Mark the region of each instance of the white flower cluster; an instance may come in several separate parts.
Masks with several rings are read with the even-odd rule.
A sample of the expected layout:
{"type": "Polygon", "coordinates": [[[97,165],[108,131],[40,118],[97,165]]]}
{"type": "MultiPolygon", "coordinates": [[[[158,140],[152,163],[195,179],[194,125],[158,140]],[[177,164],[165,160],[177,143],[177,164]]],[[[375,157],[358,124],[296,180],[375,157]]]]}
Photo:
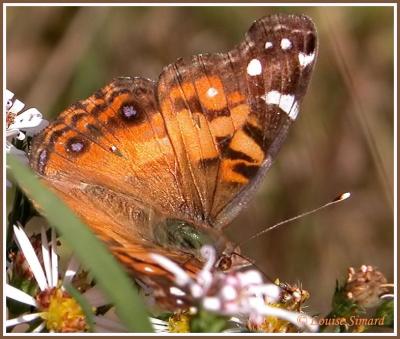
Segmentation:
{"type": "Polygon", "coordinates": [[[13,154],[18,157],[26,164],[27,160],[25,152],[16,148],[12,143],[13,139],[24,140],[26,136],[32,136],[38,133],[48,125],[48,121],[43,118],[41,113],[35,108],[31,108],[23,111],[25,104],[14,97],[14,93],[6,89],[5,95],[6,127],[6,154],[13,154]]]}
{"type": "Polygon", "coordinates": [[[276,285],[272,283],[264,283],[260,272],[254,270],[250,270],[243,272],[235,272],[225,273],[213,270],[216,260],[216,256],[214,248],[210,246],[203,246],[201,253],[206,262],[203,268],[195,278],[191,278],[184,270],[175,263],[163,256],[156,254],[152,254],[153,259],[161,266],[165,269],[174,274],[177,287],[170,287],[170,293],[176,296],[178,305],[184,303],[180,298],[184,297],[195,300],[205,309],[223,315],[237,316],[263,320],[267,316],[274,316],[292,323],[302,330],[313,332],[317,330],[317,327],[312,325],[312,321],[298,321],[300,314],[303,318],[308,316],[301,313],[289,311],[282,308],[274,307],[268,305],[278,302],[280,298],[281,292],[280,288],[276,285]]]}

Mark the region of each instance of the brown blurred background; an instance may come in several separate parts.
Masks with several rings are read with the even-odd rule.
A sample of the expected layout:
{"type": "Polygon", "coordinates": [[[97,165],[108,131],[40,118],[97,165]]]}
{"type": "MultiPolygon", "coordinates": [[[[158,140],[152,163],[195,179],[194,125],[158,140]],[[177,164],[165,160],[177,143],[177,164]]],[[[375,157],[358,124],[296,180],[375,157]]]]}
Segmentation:
{"type": "Polygon", "coordinates": [[[377,7],[168,7],[104,7],[100,8],[54,7],[16,7],[7,9],[7,87],[30,107],[36,107],[51,120],[63,109],[79,99],[85,98],[117,76],[141,76],[157,79],[162,67],[180,58],[199,53],[227,51],[240,41],[253,20],[270,13],[283,12],[308,14],[315,22],[319,32],[320,52],[310,89],[304,101],[301,114],[260,190],[249,206],[227,231],[232,239],[239,241],[268,226],[326,202],[343,192],[352,191],[352,198],[341,204],[261,236],[244,246],[243,252],[270,276],[289,282],[300,282],[311,294],[309,313],[324,313],[328,311],[336,279],[344,279],[348,267],[369,264],[378,266],[389,280],[393,282],[393,147],[394,143],[393,72],[393,8],[377,7]]]}

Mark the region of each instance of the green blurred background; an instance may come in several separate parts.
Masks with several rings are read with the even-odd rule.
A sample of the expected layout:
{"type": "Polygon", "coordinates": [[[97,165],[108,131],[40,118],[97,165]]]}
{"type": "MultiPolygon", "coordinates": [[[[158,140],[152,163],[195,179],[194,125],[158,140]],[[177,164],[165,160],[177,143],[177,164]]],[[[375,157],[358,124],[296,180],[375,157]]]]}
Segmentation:
{"type": "Polygon", "coordinates": [[[266,234],[243,246],[244,254],[254,259],[257,265],[271,277],[292,283],[299,282],[311,293],[310,314],[328,312],[336,278],[344,279],[348,267],[370,264],[378,267],[393,282],[393,153],[394,141],[393,74],[393,8],[385,7],[93,7],[8,7],[7,14],[7,87],[30,107],[37,107],[50,121],[62,110],[77,100],[85,98],[117,76],[141,76],[157,79],[162,67],[180,58],[199,53],[227,51],[239,41],[254,20],[267,14],[279,12],[307,14],[313,19],[319,32],[320,51],[312,82],[302,108],[302,112],[262,186],[248,207],[226,231],[233,240],[239,241],[266,227],[324,203],[343,192],[352,191],[352,198],[341,204],[266,234]]]}

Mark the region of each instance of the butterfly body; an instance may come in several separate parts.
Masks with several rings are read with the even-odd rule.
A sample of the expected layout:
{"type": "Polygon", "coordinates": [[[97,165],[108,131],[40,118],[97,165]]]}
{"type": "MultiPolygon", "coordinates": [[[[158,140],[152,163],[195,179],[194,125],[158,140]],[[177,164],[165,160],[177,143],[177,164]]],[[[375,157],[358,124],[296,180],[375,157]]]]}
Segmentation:
{"type": "MultiPolygon", "coordinates": [[[[227,53],[195,55],[188,62],[182,59],[164,68],[157,82],[143,78],[118,78],[88,98],[78,102],[60,114],[57,120],[33,140],[30,158],[30,165],[41,177],[83,220],[107,245],[115,256],[139,279],[154,287],[171,284],[171,276],[151,259],[150,253],[162,254],[182,265],[189,272],[196,273],[202,265],[198,250],[205,244],[212,244],[220,257],[233,254],[235,246],[222,235],[222,231],[246,205],[263,179],[299,112],[299,106],[308,85],[317,52],[315,27],[306,16],[272,15],[256,21],[246,35],[244,41],[227,53]]],[[[223,266],[227,269],[229,260],[225,260],[223,266]]]]}

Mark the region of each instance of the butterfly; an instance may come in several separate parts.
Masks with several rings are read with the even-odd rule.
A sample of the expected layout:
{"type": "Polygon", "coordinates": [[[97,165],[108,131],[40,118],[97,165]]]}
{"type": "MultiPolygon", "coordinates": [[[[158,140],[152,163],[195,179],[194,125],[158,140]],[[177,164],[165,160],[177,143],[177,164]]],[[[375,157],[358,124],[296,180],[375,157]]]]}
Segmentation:
{"type": "Polygon", "coordinates": [[[73,104],[33,140],[30,153],[30,165],[47,185],[60,196],[108,247],[117,258],[137,280],[155,289],[159,300],[171,300],[167,289],[173,282],[173,276],[154,261],[149,253],[161,254],[177,263],[192,275],[198,272],[202,265],[199,249],[205,244],[212,244],[220,259],[216,269],[236,269],[243,263],[235,246],[225,238],[222,231],[248,203],[263,179],[299,112],[300,103],[307,89],[317,54],[317,36],[313,22],[305,15],[269,15],[254,22],[242,42],[227,53],[203,54],[195,55],[189,60],[180,59],[164,68],[157,82],[141,77],[119,77],[86,99],[73,104]]]}

